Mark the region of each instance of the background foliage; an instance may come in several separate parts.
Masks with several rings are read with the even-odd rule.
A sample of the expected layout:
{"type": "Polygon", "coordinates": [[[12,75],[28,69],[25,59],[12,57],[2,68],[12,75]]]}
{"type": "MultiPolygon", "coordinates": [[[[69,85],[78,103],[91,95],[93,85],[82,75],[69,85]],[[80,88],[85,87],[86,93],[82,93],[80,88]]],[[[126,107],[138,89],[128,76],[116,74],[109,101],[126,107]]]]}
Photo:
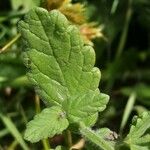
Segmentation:
{"type": "MultiPolygon", "coordinates": [[[[100,37],[93,40],[94,46],[96,53],[96,66],[100,68],[102,75],[100,86],[101,91],[110,95],[110,101],[108,107],[100,116],[94,128],[104,127],[106,126],[123,136],[127,134],[129,130],[131,119],[135,114],[140,114],[144,111],[150,109],[150,61],[149,63],[150,55],[150,4],[149,0],[121,0],[123,1],[115,0],[92,0],[94,1],[86,0],[74,0],[73,3],[80,2],[85,5],[86,11],[81,16],[85,15],[88,21],[96,22],[102,29],[100,37]]],[[[39,110],[39,109],[45,105],[41,102],[41,106],[39,104],[39,98],[35,93],[33,88],[26,77],[26,70],[21,59],[21,55],[22,47],[21,42],[17,33],[17,22],[23,17],[25,13],[33,7],[41,5],[39,0],[6,0],[4,1],[0,0],[0,45],[1,49],[0,58],[0,135],[0,149],[19,149],[20,145],[24,149],[36,149],[43,146],[41,143],[35,144],[30,144],[25,142],[22,137],[26,124],[39,110]]],[[[64,142],[63,136],[58,136],[50,140],[52,145],[54,146],[64,142]]],[[[73,21],[78,25],[81,23],[73,21]]],[[[43,2],[41,6],[45,7],[43,2]]],[[[75,135],[75,142],[77,138],[75,135]]]]}

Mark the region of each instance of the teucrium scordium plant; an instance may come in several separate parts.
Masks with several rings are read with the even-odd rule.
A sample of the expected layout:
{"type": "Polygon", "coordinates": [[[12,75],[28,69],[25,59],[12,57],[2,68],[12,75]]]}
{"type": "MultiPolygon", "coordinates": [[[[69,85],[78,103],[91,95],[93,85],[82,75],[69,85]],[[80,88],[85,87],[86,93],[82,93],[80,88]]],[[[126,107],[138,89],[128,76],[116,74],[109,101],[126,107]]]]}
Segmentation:
{"type": "MultiPolygon", "coordinates": [[[[47,113],[51,114],[54,107],[58,107],[56,108],[63,111],[62,112],[56,111],[58,117],[64,111],[64,117],[71,123],[78,123],[82,121],[89,126],[95,123],[89,124],[87,123],[89,118],[94,119],[97,117],[97,113],[104,110],[108,101],[108,96],[104,94],[100,93],[98,88],[100,77],[100,72],[98,68],[94,67],[95,59],[95,53],[92,47],[84,45],[84,43],[80,35],[79,31],[77,27],[70,24],[67,20],[64,15],[59,12],[55,10],[49,13],[45,10],[41,8],[35,8],[28,13],[25,17],[24,21],[19,21],[19,29],[22,35],[24,43],[25,49],[24,56],[24,60],[26,65],[29,69],[28,76],[30,80],[36,87],[36,91],[41,97],[50,109],[47,109],[47,113]]],[[[28,136],[34,122],[38,122],[40,127],[40,120],[45,114],[43,110],[35,119],[28,124],[25,136],[28,139],[35,139],[30,132],[30,138],[28,136]]],[[[60,133],[59,129],[55,129],[55,134],[60,133]]],[[[39,137],[38,139],[32,141],[37,141],[44,137],[39,137]]],[[[54,134],[48,133],[50,134],[46,136],[53,136],[54,134]]],[[[67,124],[62,130],[62,131],[67,128],[67,124]]],[[[49,124],[49,128],[51,128],[52,124],[49,124]]],[[[45,129],[42,127],[42,131],[45,129]]],[[[38,129],[37,132],[41,132],[38,129]]],[[[47,120],[45,118],[45,123],[47,120]]],[[[60,122],[61,125],[61,119],[60,122]]]]}
{"type": "Polygon", "coordinates": [[[108,102],[109,96],[100,92],[98,88],[100,79],[100,70],[94,66],[95,62],[95,52],[91,46],[85,45],[78,28],[70,23],[63,14],[56,10],[51,11],[49,12],[42,8],[34,8],[26,14],[24,20],[19,22],[19,30],[22,36],[24,49],[23,58],[25,64],[29,70],[27,74],[31,82],[35,87],[36,91],[47,106],[42,112],[34,117],[34,119],[27,124],[27,128],[25,132],[25,139],[33,142],[37,142],[42,139],[56,135],[61,133],[65,130],[72,124],[77,124],[80,132],[84,137],[94,143],[101,148],[105,150],[113,150],[115,144],[108,142],[109,138],[105,138],[98,133],[90,129],[96,122],[98,113],[104,110],[108,102]]]}

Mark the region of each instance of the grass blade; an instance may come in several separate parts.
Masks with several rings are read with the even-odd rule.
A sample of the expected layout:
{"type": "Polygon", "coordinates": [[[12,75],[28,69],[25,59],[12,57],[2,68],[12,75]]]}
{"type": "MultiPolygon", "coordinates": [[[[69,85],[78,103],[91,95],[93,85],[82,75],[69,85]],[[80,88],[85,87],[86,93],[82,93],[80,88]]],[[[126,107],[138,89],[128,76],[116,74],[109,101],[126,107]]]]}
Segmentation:
{"type": "Polygon", "coordinates": [[[1,114],[0,113],[0,118],[1,118],[4,124],[12,135],[20,145],[21,146],[23,150],[29,150],[28,146],[27,145],[23,139],[22,136],[18,130],[15,126],[11,119],[8,117],[1,114]]]}
{"type": "Polygon", "coordinates": [[[136,95],[134,91],[132,94],[131,92],[131,94],[126,105],[123,116],[120,128],[120,134],[121,134],[126,124],[131,113],[136,99],[136,95]]]}

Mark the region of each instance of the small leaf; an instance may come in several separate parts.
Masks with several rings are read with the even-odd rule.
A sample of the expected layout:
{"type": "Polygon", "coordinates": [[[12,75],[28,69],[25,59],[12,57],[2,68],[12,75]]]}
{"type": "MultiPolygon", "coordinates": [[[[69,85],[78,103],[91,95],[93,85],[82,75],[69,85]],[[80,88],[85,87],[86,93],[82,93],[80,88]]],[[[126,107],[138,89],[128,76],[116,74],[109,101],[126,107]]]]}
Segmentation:
{"type": "Polygon", "coordinates": [[[150,112],[143,112],[141,116],[137,117],[135,117],[133,118],[133,122],[131,126],[129,134],[128,134],[126,139],[125,140],[126,143],[130,146],[131,150],[136,150],[140,149],[145,150],[149,150],[150,148],[150,112]]]}
{"type": "Polygon", "coordinates": [[[65,117],[65,113],[62,111],[60,107],[55,107],[55,106],[53,107],[44,109],[41,113],[35,116],[34,119],[27,124],[27,128],[25,134],[25,139],[30,141],[33,142],[37,142],[42,139],[49,137],[53,137],[56,134],[61,134],[63,130],[65,130],[68,126],[69,123],[65,117]]]}

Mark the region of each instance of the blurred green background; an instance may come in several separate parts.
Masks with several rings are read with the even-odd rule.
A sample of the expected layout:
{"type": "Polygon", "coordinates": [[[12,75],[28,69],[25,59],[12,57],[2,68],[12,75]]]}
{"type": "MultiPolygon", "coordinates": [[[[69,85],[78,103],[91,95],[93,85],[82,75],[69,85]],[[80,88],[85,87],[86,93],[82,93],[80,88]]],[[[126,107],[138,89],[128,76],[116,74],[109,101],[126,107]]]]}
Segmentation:
{"type": "MultiPolygon", "coordinates": [[[[93,21],[103,26],[102,34],[106,38],[98,38],[93,41],[96,54],[96,66],[100,68],[102,75],[100,86],[101,91],[110,95],[110,101],[106,110],[100,115],[95,128],[107,126],[118,133],[126,135],[128,131],[132,116],[138,114],[150,108],[150,0],[74,0],[71,2],[75,3],[80,2],[84,4],[87,9],[86,12],[89,21],[93,21]]],[[[22,49],[21,41],[17,33],[17,23],[32,7],[40,5],[40,0],[0,0],[0,69],[0,150],[6,149],[10,150],[17,149],[35,149],[39,148],[42,144],[30,144],[25,142],[22,137],[26,124],[36,113],[38,108],[36,106],[38,98],[34,91],[32,84],[31,86],[26,76],[26,69],[21,59],[22,49]],[[9,46],[5,51],[2,50],[9,46]],[[13,44],[9,45],[13,40],[13,44]]],[[[54,145],[62,140],[54,141],[54,145]]],[[[45,106],[41,101],[41,107],[45,106]]]]}

